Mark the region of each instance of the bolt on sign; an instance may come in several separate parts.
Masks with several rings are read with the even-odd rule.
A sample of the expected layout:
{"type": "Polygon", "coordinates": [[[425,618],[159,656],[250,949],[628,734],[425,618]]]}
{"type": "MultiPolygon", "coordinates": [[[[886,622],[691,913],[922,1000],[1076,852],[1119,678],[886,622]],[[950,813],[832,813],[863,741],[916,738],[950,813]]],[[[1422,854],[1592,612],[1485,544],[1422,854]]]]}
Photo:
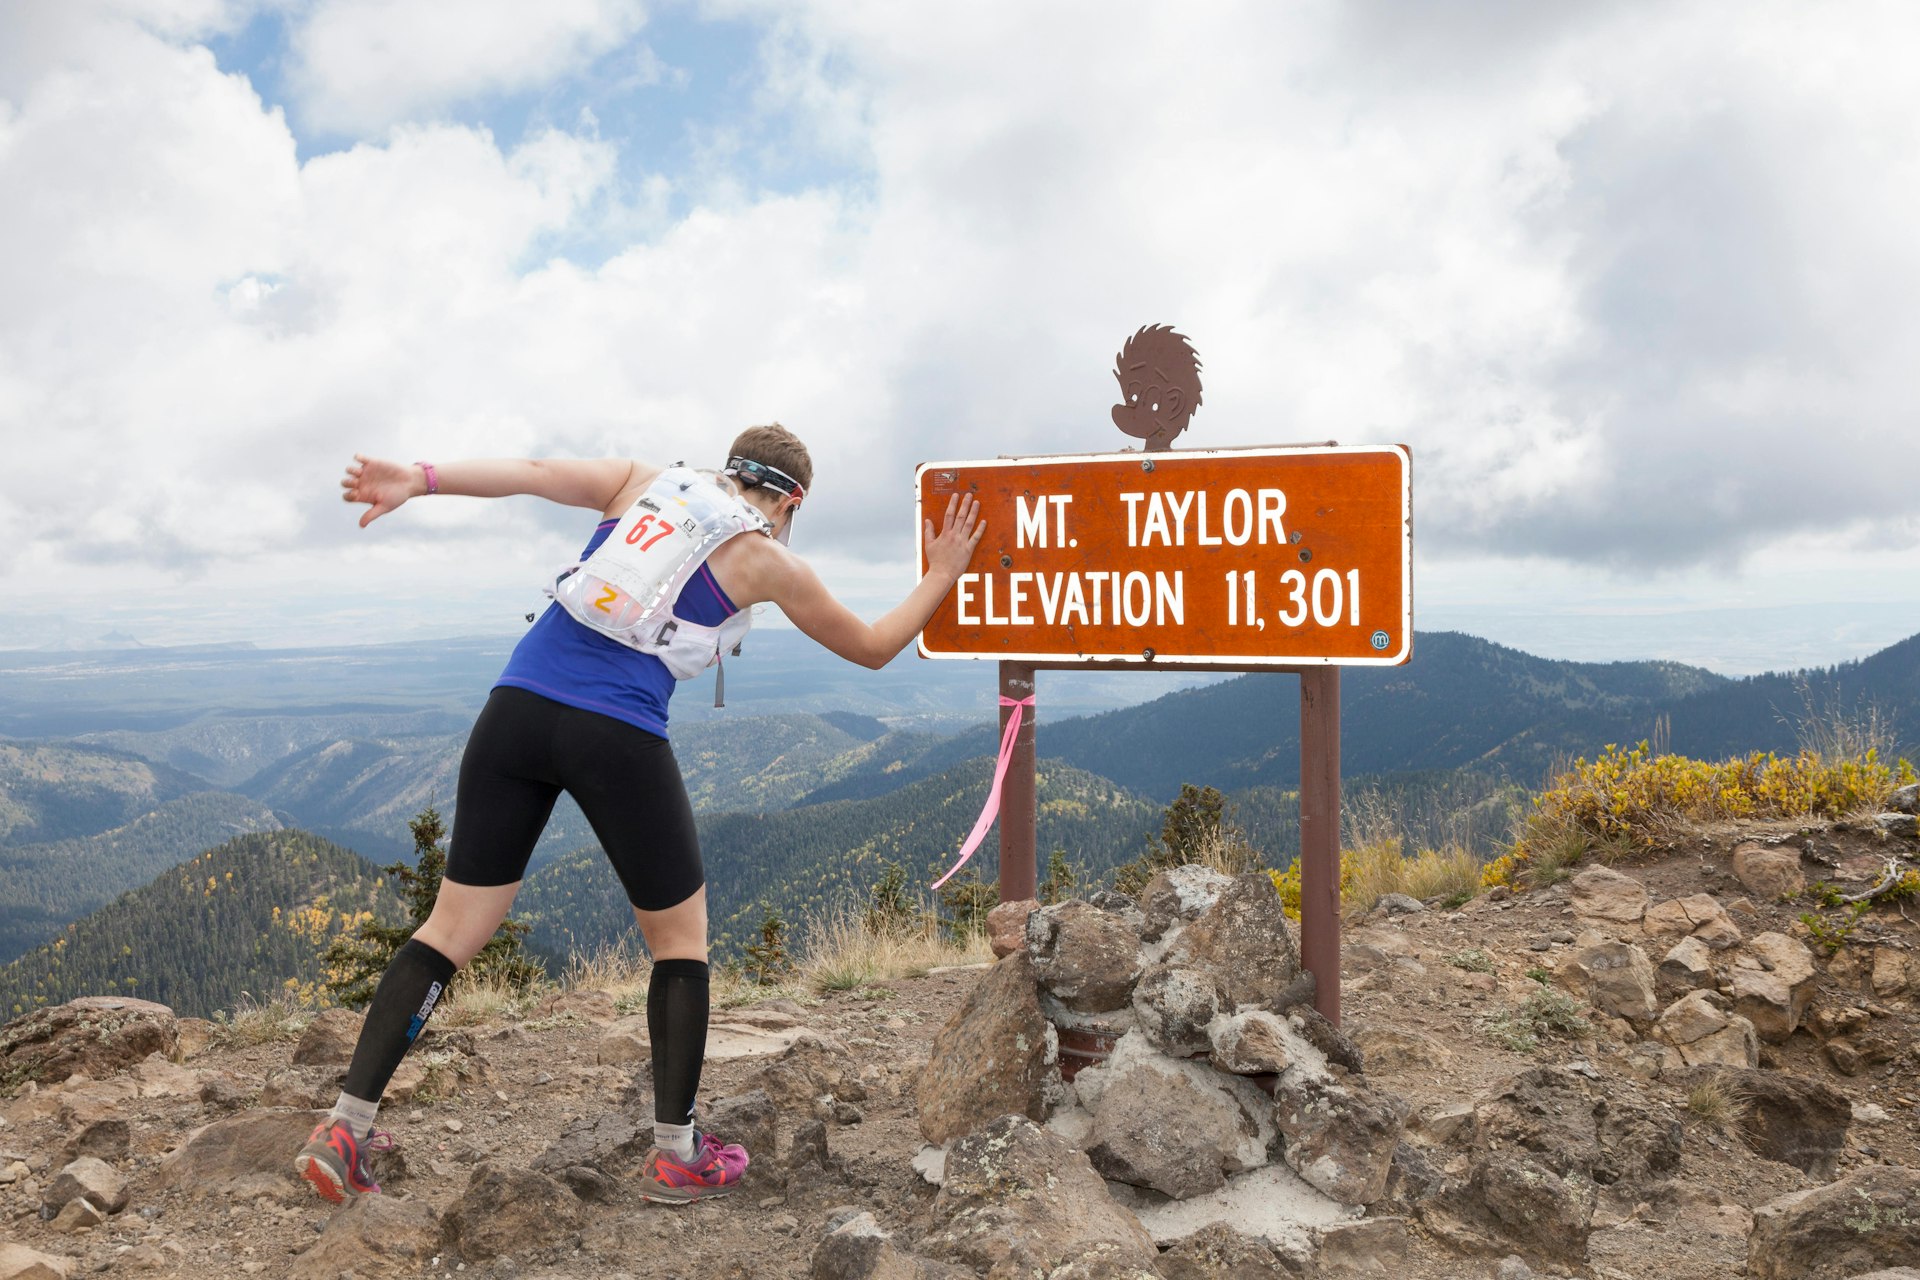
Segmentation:
{"type": "Polygon", "coordinates": [[[919,651],[926,657],[1054,662],[1105,661],[1261,666],[1402,664],[1411,654],[1411,457],[1406,447],[1328,445],[1012,458],[923,464],[916,473],[918,528],[942,518],[951,494],[973,493],[988,527],[972,564],[920,636],[919,651]]]}

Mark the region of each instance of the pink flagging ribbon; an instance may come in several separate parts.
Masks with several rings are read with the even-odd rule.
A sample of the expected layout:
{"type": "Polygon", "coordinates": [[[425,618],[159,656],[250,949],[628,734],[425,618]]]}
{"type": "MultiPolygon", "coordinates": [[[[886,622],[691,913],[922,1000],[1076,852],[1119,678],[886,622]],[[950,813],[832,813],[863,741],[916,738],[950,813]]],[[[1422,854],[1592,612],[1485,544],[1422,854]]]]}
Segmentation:
{"type": "Polygon", "coordinates": [[[1002,787],[1017,735],[1022,723],[1024,709],[1034,705],[1034,697],[1030,695],[1021,699],[1012,699],[1002,695],[999,700],[1000,706],[1013,708],[1002,738],[991,787],[980,815],[963,844],[956,863],[930,887],[938,889],[956,874],[972,855],[997,817],[1001,801],[1002,787]]]}

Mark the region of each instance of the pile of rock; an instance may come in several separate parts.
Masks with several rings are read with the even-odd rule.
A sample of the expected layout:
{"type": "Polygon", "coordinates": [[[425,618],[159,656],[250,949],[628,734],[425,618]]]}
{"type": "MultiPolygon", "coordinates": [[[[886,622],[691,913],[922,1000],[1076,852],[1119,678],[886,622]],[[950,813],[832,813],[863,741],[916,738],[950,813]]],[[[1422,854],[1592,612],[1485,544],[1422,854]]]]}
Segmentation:
{"type": "Polygon", "coordinates": [[[1358,1048],[1312,1007],[1313,977],[1301,973],[1292,935],[1272,880],[1262,872],[1231,877],[1193,865],[1157,875],[1136,900],[1110,891],[1048,907],[1018,902],[997,908],[991,929],[1004,956],[937,1036],[917,1090],[922,1132],[931,1144],[945,1144],[985,1132],[1010,1113],[1043,1123],[1105,1179],[1177,1202],[1213,1195],[1235,1180],[1277,1166],[1319,1193],[1298,1188],[1331,1224],[1383,1199],[1402,1132],[1406,1104],[1368,1085],[1358,1048]]]}

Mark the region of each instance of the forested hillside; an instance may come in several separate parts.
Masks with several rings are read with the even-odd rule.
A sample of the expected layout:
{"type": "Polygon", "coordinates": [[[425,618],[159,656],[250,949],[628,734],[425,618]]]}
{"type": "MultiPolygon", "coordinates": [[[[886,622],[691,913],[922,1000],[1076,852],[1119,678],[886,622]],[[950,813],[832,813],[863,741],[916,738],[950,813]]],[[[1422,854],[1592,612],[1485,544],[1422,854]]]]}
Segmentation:
{"type": "Polygon", "coordinates": [[[110,748],[57,743],[0,742],[0,846],[45,842],[89,835],[120,825],[175,798],[207,788],[205,782],[164,765],[151,763],[110,748]]]}
{"type": "Polygon", "coordinates": [[[297,830],[245,835],[200,853],[68,927],[57,939],[0,968],[0,1007],[13,1016],[39,1005],[91,994],[127,994],[165,1003],[184,1015],[208,1016],[247,993],[260,997],[312,984],[320,977],[319,954],[331,938],[370,911],[398,914],[398,902],[378,868],[355,853],[297,830]]]}
{"type": "Polygon", "coordinates": [[[472,716],[445,710],[346,711],[282,712],[263,715],[215,708],[189,723],[162,729],[118,729],[85,734],[78,741],[112,747],[189,772],[221,788],[237,788],[262,770],[288,757],[320,744],[346,739],[417,739],[438,734],[464,737],[472,716]]]}
{"type": "Polygon", "coordinates": [[[251,800],[224,792],[202,792],[172,800],[122,826],[92,835],[38,844],[0,848],[0,964],[58,936],[66,924],[109,902],[120,893],[146,884],[165,869],[240,833],[276,830],[282,825],[270,810],[251,800]]]}
{"type": "MultiPolygon", "coordinates": [[[[699,826],[709,873],[709,908],[716,948],[726,954],[753,936],[769,908],[798,925],[837,906],[863,901],[889,861],[903,865],[913,888],[928,886],[953,861],[986,796],[991,761],[976,760],[878,799],[827,803],[787,811],[702,815],[699,826]]],[[[1051,763],[1039,771],[1038,848],[1066,848],[1086,875],[1101,874],[1139,853],[1159,826],[1160,807],[1079,769],[1051,763]]],[[[633,928],[624,895],[596,846],[565,855],[528,878],[513,912],[534,927],[531,943],[549,958],[624,938],[633,928]]],[[[989,875],[997,866],[997,841],[990,836],[974,860],[989,875]]]]}

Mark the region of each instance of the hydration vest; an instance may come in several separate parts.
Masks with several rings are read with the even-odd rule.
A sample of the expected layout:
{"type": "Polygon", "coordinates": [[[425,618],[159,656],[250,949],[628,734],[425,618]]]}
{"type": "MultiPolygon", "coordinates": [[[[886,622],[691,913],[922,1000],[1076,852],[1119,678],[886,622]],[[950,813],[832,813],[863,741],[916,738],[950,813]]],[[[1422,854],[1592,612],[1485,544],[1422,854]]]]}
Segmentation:
{"type": "Polygon", "coordinates": [[[735,650],[751,625],[750,611],[744,608],[712,627],[677,618],[673,608],[683,588],[720,544],[741,533],[771,534],[771,522],[709,474],[677,465],[662,472],[637,499],[593,553],[561,570],[545,592],[580,622],[640,652],[659,658],[677,680],[691,679],[719,660],[724,651],[735,650]]]}

